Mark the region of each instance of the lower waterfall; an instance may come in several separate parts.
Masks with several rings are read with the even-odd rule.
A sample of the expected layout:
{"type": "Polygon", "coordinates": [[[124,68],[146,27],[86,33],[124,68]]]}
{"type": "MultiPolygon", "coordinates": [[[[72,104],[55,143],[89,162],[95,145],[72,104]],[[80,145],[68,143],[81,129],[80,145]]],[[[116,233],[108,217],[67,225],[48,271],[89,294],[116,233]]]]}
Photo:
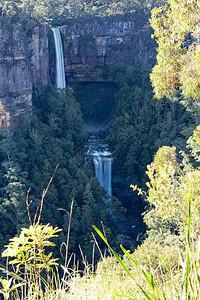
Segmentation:
{"type": "Polygon", "coordinates": [[[112,164],[113,160],[112,153],[108,151],[108,145],[104,143],[99,139],[93,135],[88,139],[88,145],[87,156],[91,156],[93,158],[93,162],[95,170],[95,175],[99,182],[101,187],[102,187],[107,191],[109,196],[111,197],[112,195],[112,164]]]}
{"type": "Polygon", "coordinates": [[[93,160],[95,168],[95,174],[102,187],[108,192],[109,196],[112,196],[112,187],[111,183],[112,175],[112,162],[113,158],[111,157],[109,157],[107,156],[112,154],[109,152],[95,152],[97,153],[93,153],[93,160]]]}

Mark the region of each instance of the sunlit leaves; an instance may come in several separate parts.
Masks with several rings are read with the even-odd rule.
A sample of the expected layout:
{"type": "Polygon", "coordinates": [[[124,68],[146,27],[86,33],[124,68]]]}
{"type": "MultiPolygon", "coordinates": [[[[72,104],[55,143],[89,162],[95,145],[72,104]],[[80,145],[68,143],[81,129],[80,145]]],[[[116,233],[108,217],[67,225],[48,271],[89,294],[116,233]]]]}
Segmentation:
{"type": "Polygon", "coordinates": [[[40,269],[40,273],[44,267],[49,269],[52,265],[56,265],[56,259],[51,258],[52,254],[53,253],[45,254],[45,248],[51,246],[56,246],[53,242],[49,241],[49,239],[57,236],[57,233],[62,229],[54,228],[48,224],[46,225],[40,225],[38,224],[34,226],[31,225],[29,228],[22,228],[20,235],[11,239],[9,244],[6,247],[2,254],[2,257],[9,257],[13,258],[9,263],[16,266],[18,271],[23,265],[27,270],[32,271],[36,269],[40,269]]]}
{"type": "Polygon", "coordinates": [[[157,52],[157,63],[153,69],[150,76],[154,90],[157,99],[174,94],[174,88],[180,88],[185,96],[190,96],[196,99],[200,96],[200,92],[199,71],[200,67],[199,50],[199,44],[192,38],[187,41],[189,35],[191,35],[196,29],[200,20],[200,8],[198,0],[191,1],[181,0],[178,1],[168,0],[169,5],[158,8],[153,10],[150,22],[154,30],[154,36],[158,44],[157,52]]]}
{"type": "MultiPolygon", "coordinates": [[[[169,229],[178,233],[184,232],[187,227],[188,213],[188,200],[191,199],[191,209],[192,213],[191,222],[191,230],[193,234],[193,238],[197,237],[200,226],[199,216],[200,212],[200,192],[199,188],[200,184],[200,172],[198,169],[185,172],[182,171],[176,160],[175,147],[161,147],[158,151],[153,162],[146,168],[148,169],[147,174],[149,178],[147,199],[150,204],[153,205],[154,209],[146,213],[145,218],[146,223],[151,225],[150,227],[155,227],[155,222],[153,226],[152,220],[160,220],[161,223],[166,223],[169,229]]],[[[157,228],[158,232],[159,228],[157,228]]]]}

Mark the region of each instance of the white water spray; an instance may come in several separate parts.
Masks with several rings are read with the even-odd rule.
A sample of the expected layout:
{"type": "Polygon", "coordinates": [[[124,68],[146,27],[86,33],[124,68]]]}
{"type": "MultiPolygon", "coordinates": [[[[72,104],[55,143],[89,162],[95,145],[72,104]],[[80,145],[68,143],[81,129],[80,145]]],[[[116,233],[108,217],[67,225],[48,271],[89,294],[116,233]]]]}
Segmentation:
{"type": "Polygon", "coordinates": [[[65,75],[64,66],[64,60],[62,43],[61,39],[60,30],[57,28],[52,28],[53,33],[54,37],[55,48],[56,52],[56,85],[58,89],[65,89],[66,87],[65,75]]]}
{"type": "Polygon", "coordinates": [[[109,156],[112,155],[110,154],[112,153],[104,151],[106,152],[94,152],[93,155],[93,161],[95,168],[95,174],[101,186],[107,191],[109,196],[112,196],[112,188],[111,184],[112,172],[112,164],[113,158],[109,156]]]}
{"type": "Polygon", "coordinates": [[[95,175],[99,182],[101,187],[102,187],[107,191],[109,196],[111,197],[112,195],[112,164],[113,160],[112,153],[108,151],[108,145],[103,142],[99,138],[92,134],[88,140],[88,143],[86,147],[86,151],[87,155],[92,157],[95,170],[95,175]]]}

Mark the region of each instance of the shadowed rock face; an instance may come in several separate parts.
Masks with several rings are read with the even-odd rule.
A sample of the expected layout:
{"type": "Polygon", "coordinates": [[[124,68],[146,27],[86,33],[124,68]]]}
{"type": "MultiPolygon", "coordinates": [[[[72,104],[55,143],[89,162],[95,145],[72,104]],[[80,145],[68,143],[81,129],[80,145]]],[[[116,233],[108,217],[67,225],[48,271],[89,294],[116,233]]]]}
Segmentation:
{"type": "Polygon", "coordinates": [[[80,82],[97,82],[118,81],[118,77],[122,71],[119,66],[122,64],[130,63],[130,60],[140,64],[148,61],[148,59],[155,56],[154,44],[151,41],[151,31],[146,17],[142,16],[131,15],[125,17],[119,16],[119,17],[103,19],[96,19],[88,21],[77,21],[60,27],[60,30],[63,34],[64,47],[65,65],[65,71],[68,83],[68,84],[75,85],[80,82]],[[144,38],[145,34],[149,38],[144,38]]]}
{"type": "MultiPolygon", "coordinates": [[[[113,102],[112,98],[109,93],[114,94],[120,75],[126,71],[127,66],[146,63],[150,59],[155,57],[154,43],[150,39],[151,32],[147,19],[142,13],[138,15],[121,16],[103,19],[95,19],[87,21],[80,20],[68,21],[68,24],[60,27],[62,34],[64,49],[64,58],[65,73],[68,85],[74,88],[78,87],[78,92],[83,102],[83,107],[89,104],[88,112],[94,115],[90,108],[94,102],[98,104],[101,110],[105,111],[103,104],[107,104],[113,102]],[[95,96],[89,99],[87,94],[83,94],[83,90],[90,90],[92,96],[95,91],[95,96]],[[106,83],[105,88],[100,85],[106,83]]],[[[11,124],[11,127],[17,123],[18,116],[27,116],[31,115],[33,86],[39,94],[44,90],[50,74],[53,81],[55,77],[55,55],[53,53],[54,46],[48,42],[48,36],[49,28],[46,24],[38,27],[33,28],[32,32],[27,33],[14,29],[0,29],[0,102],[9,116],[9,122],[0,122],[4,124],[11,124]]]]}
{"type": "MultiPolygon", "coordinates": [[[[68,85],[74,88],[75,92],[75,96],[81,106],[83,116],[86,121],[90,119],[103,121],[112,117],[116,113],[114,112],[115,102],[114,95],[118,88],[118,84],[122,75],[127,72],[127,68],[135,68],[134,75],[137,78],[137,68],[141,68],[142,64],[148,64],[149,60],[155,59],[155,46],[154,42],[151,38],[151,30],[146,16],[142,13],[135,15],[123,16],[101,19],[93,19],[87,21],[79,20],[72,21],[66,25],[58,27],[62,33],[62,37],[64,48],[64,60],[66,80],[68,85]]],[[[55,78],[55,59],[52,54],[51,61],[52,79],[55,78]]]]}
{"type": "MultiPolygon", "coordinates": [[[[22,115],[27,116],[31,114],[33,85],[40,91],[47,83],[49,70],[48,47],[48,39],[47,35],[48,29],[45,25],[42,27],[36,27],[33,29],[31,37],[29,37],[17,30],[0,30],[0,41],[1,39],[0,48],[0,103],[10,115],[11,123],[13,123],[13,119],[22,115]]],[[[2,123],[1,119],[0,123],[2,123]]]]}

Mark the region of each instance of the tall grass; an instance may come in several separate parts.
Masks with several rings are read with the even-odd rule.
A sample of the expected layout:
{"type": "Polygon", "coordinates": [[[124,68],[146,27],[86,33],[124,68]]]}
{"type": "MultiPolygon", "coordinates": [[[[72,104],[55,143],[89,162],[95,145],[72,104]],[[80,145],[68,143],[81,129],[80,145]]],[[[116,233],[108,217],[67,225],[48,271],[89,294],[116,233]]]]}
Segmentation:
{"type": "MultiPolygon", "coordinates": [[[[191,243],[191,231],[190,227],[192,215],[191,209],[192,195],[190,185],[188,199],[188,216],[187,229],[185,241],[185,246],[186,250],[183,258],[179,252],[180,260],[180,268],[172,269],[169,267],[167,273],[157,272],[157,270],[151,266],[151,262],[149,262],[150,267],[148,271],[136,261],[133,255],[130,255],[128,251],[121,245],[120,246],[126,257],[134,264],[135,267],[132,271],[124,262],[115,252],[110,246],[105,237],[99,229],[94,226],[93,227],[98,234],[107,245],[111,251],[113,255],[129,277],[130,277],[135,285],[135,288],[141,292],[139,300],[144,298],[149,300],[156,299],[172,300],[170,299],[191,300],[200,300],[200,237],[196,243],[191,243]],[[135,269],[139,271],[136,277],[135,269]]],[[[159,263],[162,267],[162,262],[159,263]]]]}
{"type": "MultiPolygon", "coordinates": [[[[78,262],[76,262],[75,255],[68,258],[68,251],[73,202],[69,214],[69,220],[66,247],[66,256],[64,266],[57,265],[56,261],[47,256],[44,251],[49,242],[46,235],[43,243],[37,248],[34,242],[27,255],[25,246],[30,246],[30,240],[26,240],[27,236],[22,234],[31,229],[23,229],[20,238],[24,238],[25,242],[16,246],[17,237],[11,240],[9,251],[14,251],[16,255],[12,255],[11,266],[13,266],[13,270],[3,267],[0,269],[5,273],[5,277],[0,278],[1,287],[0,292],[4,297],[4,299],[29,300],[49,299],[56,300],[72,299],[95,300],[127,299],[170,300],[200,300],[200,239],[195,241],[191,240],[191,225],[192,215],[191,204],[193,200],[190,186],[188,198],[188,218],[185,241],[185,251],[181,252],[179,248],[172,248],[172,251],[177,251],[179,258],[178,263],[169,264],[167,258],[170,247],[157,247],[157,257],[162,252],[161,259],[157,264],[153,258],[153,244],[147,240],[131,255],[121,244],[120,247],[124,254],[123,258],[118,255],[110,246],[104,234],[97,228],[93,226],[95,230],[108,247],[110,251],[110,257],[104,257],[102,254],[94,234],[93,235],[94,243],[99,250],[101,258],[97,265],[88,265],[82,252],[83,262],[85,267],[84,271],[80,271],[78,262]],[[72,269],[69,268],[69,262],[74,259],[74,264],[72,269]],[[148,259],[145,257],[147,264],[141,262],[148,251],[148,259]]],[[[32,225],[32,241],[40,235],[36,234],[38,227],[42,235],[44,231],[49,233],[49,238],[58,232],[58,228],[54,229],[49,225],[40,225],[35,217],[33,224],[29,214],[29,217],[32,225]]],[[[38,209],[39,215],[38,220],[40,220],[42,209],[43,199],[38,209]]],[[[29,203],[27,197],[27,209],[29,213],[29,203]]]]}

